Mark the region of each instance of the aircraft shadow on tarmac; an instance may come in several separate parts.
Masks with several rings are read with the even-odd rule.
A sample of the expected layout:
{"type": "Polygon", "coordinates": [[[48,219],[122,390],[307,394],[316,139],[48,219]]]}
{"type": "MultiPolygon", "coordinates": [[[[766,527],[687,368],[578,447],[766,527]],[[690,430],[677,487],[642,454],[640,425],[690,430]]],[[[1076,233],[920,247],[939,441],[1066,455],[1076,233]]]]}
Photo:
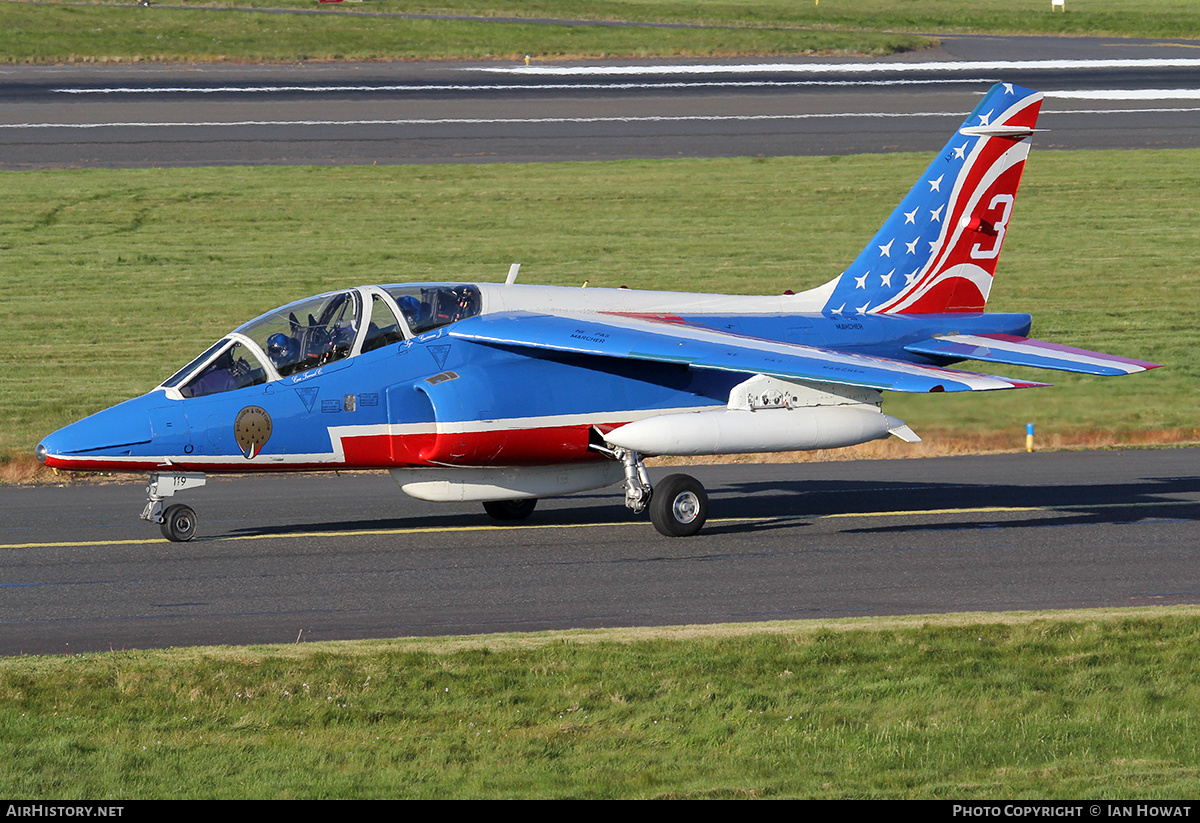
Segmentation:
{"type": "MultiPolygon", "coordinates": [[[[977,528],[1114,524],[1150,520],[1200,520],[1200,500],[1186,499],[1200,493],[1199,477],[1148,478],[1112,484],[1016,485],[850,481],[749,482],[725,484],[713,488],[709,522],[701,534],[711,536],[801,527],[820,517],[889,514],[910,516],[905,522],[845,528],[845,533],[874,533],[977,528]],[[965,511],[955,516],[952,510],[1019,509],[1039,509],[1037,515],[1013,518],[1018,512],[965,511]],[[919,513],[937,511],[956,517],[953,521],[935,521],[919,513]]],[[[565,527],[620,525],[645,521],[630,516],[618,497],[608,492],[572,495],[540,506],[527,520],[504,524],[483,514],[438,514],[380,519],[364,518],[250,527],[232,530],[227,536],[280,536],[327,533],[334,534],[498,527],[565,527]]]]}
{"type": "Polygon", "coordinates": [[[443,509],[441,514],[435,504],[430,505],[429,513],[416,516],[388,518],[365,518],[262,525],[233,529],[224,536],[229,537],[285,536],[303,534],[346,534],[388,531],[410,531],[535,526],[539,527],[623,524],[630,522],[630,517],[619,496],[604,491],[593,494],[575,494],[559,500],[576,505],[560,508],[539,507],[527,520],[505,522],[494,520],[481,510],[472,514],[450,513],[443,509]]]}
{"type": "Polygon", "coordinates": [[[923,512],[963,509],[1040,509],[1035,516],[1014,519],[1013,512],[965,512],[952,522],[935,522],[924,516],[920,521],[848,528],[845,533],[876,533],[930,530],[957,530],[975,528],[1114,524],[1150,520],[1200,520],[1200,500],[1185,499],[1200,492],[1200,477],[1149,478],[1133,482],[1104,484],[1017,485],[861,482],[806,482],[775,484],[745,483],[731,488],[737,496],[733,500],[721,501],[722,516],[815,518],[836,515],[893,513],[898,516],[909,513],[915,518],[923,512]],[[1062,511],[1062,516],[1046,516],[1048,511],[1062,511]]]}

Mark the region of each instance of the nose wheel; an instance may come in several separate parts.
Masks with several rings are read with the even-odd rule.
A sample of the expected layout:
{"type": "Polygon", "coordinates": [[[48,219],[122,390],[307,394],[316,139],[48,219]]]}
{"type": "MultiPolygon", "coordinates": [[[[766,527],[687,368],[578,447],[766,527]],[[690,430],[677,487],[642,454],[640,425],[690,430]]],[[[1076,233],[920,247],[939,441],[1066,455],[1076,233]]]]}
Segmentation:
{"type": "Polygon", "coordinates": [[[161,532],[165,538],[173,542],[187,542],[195,535],[197,522],[194,510],[184,504],[174,504],[166,509],[163,515],[163,521],[160,525],[161,532]]]}

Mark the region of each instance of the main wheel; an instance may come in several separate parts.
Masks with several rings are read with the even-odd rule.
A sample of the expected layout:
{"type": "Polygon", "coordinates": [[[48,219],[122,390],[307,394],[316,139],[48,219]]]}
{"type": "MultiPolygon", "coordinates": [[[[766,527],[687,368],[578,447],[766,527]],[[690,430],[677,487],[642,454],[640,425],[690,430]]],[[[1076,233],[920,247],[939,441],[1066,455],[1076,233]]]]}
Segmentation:
{"type": "Polygon", "coordinates": [[[164,513],[164,520],[159,526],[164,537],[173,542],[185,542],[190,540],[195,536],[197,524],[196,514],[190,507],[180,504],[176,504],[167,508],[164,513]]]}
{"type": "Polygon", "coordinates": [[[668,476],[654,487],[650,503],[650,515],[655,528],[662,534],[670,537],[691,536],[700,531],[707,518],[707,494],[699,481],[687,475],[676,474],[668,476]]]}
{"type": "Polygon", "coordinates": [[[511,500],[489,501],[482,503],[486,513],[496,520],[509,521],[522,520],[528,517],[535,509],[537,502],[537,497],[511,500]]]}

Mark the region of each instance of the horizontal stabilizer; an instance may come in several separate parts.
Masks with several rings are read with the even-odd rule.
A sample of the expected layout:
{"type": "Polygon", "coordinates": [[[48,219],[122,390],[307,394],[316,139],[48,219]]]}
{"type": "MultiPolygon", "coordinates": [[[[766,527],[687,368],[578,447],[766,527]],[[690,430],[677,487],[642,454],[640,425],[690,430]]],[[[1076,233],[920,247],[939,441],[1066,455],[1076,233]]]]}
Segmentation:
{"type": "Polygon", "coordinates": [[[703,327],[611,315],[581,317],[509,312],[479,316],[461,321],[448,330],[450,337],[495,346],[645,361],[721,371],[912,393],[974,391],[1034,387],[1044,384],[916,364],[888,358],[847,353],[723,332],[703,327]]]}
{"type": "Polygon", "coordinates": [[[1111,376],[1135,373],[1159,367],[1157,364],[1061,345],[1039,340],[1003,334],[982,334],[978,335],[948,335],[905,346],[907,351],[919,354],[960,360],[964,359],[1011,365],[1017,365],[1096,375],[1111,376]]]}

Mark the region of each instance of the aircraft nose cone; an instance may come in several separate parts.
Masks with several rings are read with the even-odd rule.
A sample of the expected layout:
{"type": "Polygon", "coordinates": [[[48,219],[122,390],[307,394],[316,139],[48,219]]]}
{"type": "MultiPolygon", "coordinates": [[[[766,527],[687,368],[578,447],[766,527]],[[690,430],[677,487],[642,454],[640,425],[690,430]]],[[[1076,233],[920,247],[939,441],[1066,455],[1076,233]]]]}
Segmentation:
{"type": "Polygon", "coordinates": [[[128,454],[131,448],[152,441],[151,425],[141,397],[107,409],[63,428],[45,437],[34,451],[39,462],[56,467],[70,467],[72,459],[128,454]]]}

